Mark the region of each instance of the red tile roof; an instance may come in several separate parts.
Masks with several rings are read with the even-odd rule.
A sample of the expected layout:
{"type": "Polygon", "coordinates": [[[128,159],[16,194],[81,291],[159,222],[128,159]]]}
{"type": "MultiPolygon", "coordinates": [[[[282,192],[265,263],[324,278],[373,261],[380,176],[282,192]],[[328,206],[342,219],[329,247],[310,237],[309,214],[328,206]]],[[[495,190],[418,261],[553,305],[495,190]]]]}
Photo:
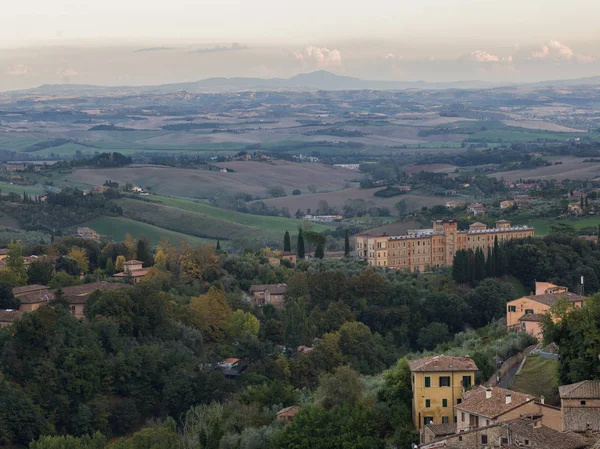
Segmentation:
{"type": "Polygon", "coordinates": [[[561,399],[600,399],[600,380],[586,380],[574,384],[564,385],[559,387],[559,392],[561,399]]]}
{"type": "Polygon", "coordinates": [[[428,357],[409,361],[411,371],[416,372],[436,372],[459,371],[477,371],[478,369],[474,361],[470,358],[439,355],[432,357],[428,357]]]}
{"type": "Polygon", "coordinates": [[[475,389],[470,391],[459,405],[456,406],[456,409],[488,418],[495,418],[508,412],[513,409],[535,400],[532,396],[517,392],[497,387],[491,388],[491,397],[487,398],[487,388],[480,386],[475,389]],[[510,395],[510,403],[506,402],[507,395],[510,395]]]}
{"type": "Polygon", "coordinates": [[[6,309],[4,310],[0,310],[0,322],[7,322],[11,323],[15,320],[19,318],[23,315],[23,312],[17,311],[19,310],[10,309],[6,309]]]}

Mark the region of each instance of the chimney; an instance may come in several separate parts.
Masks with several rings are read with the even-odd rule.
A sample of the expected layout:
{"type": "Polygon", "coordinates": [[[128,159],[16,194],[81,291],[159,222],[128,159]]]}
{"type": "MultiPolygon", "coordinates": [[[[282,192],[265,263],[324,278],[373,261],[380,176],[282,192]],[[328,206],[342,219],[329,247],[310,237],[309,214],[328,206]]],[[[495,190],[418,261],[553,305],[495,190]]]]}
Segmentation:
{"type": "Polygon", "coordinates": [[[545,397],[542,395],[540,398],[540,400],[541,404],[545,404],[545,397]]]}
{"type": "Polygon", "coordinates": [[[506,403],[506,404],[510,404],[512,401],[511,393],[506,393],[505,399],[506,403]]]}
{"type": "Polygon", "coordinates": [[[486,388],[486,399],[490,399],[492,396],[492,389],[490,388],[486,388]]]}

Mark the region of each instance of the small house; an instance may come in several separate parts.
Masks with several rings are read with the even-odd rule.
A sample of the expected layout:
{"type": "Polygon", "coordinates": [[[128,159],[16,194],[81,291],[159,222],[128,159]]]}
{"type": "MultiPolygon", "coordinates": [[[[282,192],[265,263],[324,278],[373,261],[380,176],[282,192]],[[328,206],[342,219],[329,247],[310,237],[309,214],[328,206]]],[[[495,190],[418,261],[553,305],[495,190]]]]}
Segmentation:
{"type": "Polygon", "coordinates": [[[23,312],[13,309],[6,309],[4,310],[0,310],[0,327],[9,327],[12,323],[23,315],[23,312]]]}
{"type": "Polygon", "coordinates": [[[293,406],[287,407],[277,412],[276,417],[277,422],[278,422],[286,424],[292,421],[296,415],[299,411],[299,407],[295,405],[293,406]]]}

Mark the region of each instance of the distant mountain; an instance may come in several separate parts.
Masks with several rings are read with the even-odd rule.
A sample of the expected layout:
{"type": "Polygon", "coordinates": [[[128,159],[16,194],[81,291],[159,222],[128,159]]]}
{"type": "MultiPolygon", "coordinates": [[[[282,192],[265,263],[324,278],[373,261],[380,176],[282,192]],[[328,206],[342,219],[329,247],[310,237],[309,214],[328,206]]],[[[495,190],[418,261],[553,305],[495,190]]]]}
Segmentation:
{"type": "MultiPolygon", "coordinates": [[[[322,70],[313,72],[299,74],[287,79],[281,78],[273,78],[269,79],[241,77],[232,78],[216,77],[193,82],[175,83],[152,86],[103,86],[68,84],[56,85],[45,85],[32,89],[7,93],[14,96],[33,95],[63,95],[67,96],[128,95],[176,93],[182,91],[193,93],[259,90],[388,90],[415,89],[478,89],[518,85],[514,83],[492,83],[474,80],[466,81],[431,83],[423,81],[390,81],[368,80],[347,76],[338,75],[322,70]]],[[[537,86],[556,86],[589,85],[600,84],[600,76],[579,79],[548,81],[527,84],[537,86]]]]}

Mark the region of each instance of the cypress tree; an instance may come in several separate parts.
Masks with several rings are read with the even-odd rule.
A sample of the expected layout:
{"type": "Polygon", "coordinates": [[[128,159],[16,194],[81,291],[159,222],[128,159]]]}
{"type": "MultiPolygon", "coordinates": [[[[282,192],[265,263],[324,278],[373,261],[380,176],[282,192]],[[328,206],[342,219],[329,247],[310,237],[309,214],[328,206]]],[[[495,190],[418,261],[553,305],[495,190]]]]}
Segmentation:
{"type": "Polygon", "coordinates": [[[220,240],[218,240],[216,244],[216,251],[219,252],[221,251],[220,240]]]}
{"type": "Polygon", "coordinates": [[[494,238],[493,259],[494,257],[494,277],[498,277],[502,275],[502,273],[500,273],[500,260],[499,262],[500,253],[499,244],[497,234],[494,238]]]}
{"type": "Polygon", "coordinates": [[[467,277],[468,281],[472,284],[474,284],[475,278],[475,255],[473,251],[474,250],[469,249],[467,253],[467,277]]]}
{"type": "Polygon", "coordinates": [[[598,242],[600,245],[600,224],[598,227],[598,242]]]}
{"type": "Polygon", "coordinates": [[[324,257],[324,246],[322,242],[319,242],[316,247],[315,252],[315,257],[321,259],[325,258],[324,257]]]}
{"type": "Polygon", "coordinates": [[[494,270],[495,272],[494,262],[494,258],[492,252],[492,250],[489,246],[487,250],[486,269],[486,276],[489,277],[494,277],[495,275],[494,270]]]}
{"type": "Polygon", "coordinates": [[[346,228],[345,237],[344,256],[347,257],[350,255],[350,251],[349,232],[346,228]]]}
{"type": "Polygon", "coordinates": [[[300,260],[305,258],[305,250],[304,239],[302,231],[302,228],[299,228],[299,231],[297,241],[297,256],[300,260]]]}
{"type": "Polygon", "coordinates": [[[481,248],[478,248],[475,253],[474,262],[474,281],[478,282],[484,279],[486,275],[485,258],[484,254],[481,248]]]}
{"type": "Polygon", "coordinates": [[[469,272],[469,253],[465,250],[458,250],[454,257],[452,268],[452,276],[455,281],[459,284],[465,284],[469,283],[470,279],[469,272]]]}
{"type": "Polygon", "coordinates": [[[291,244],[289,232],[286,229],[284,236],[284,251],[289,252],[291,251],[291,244]]]}

